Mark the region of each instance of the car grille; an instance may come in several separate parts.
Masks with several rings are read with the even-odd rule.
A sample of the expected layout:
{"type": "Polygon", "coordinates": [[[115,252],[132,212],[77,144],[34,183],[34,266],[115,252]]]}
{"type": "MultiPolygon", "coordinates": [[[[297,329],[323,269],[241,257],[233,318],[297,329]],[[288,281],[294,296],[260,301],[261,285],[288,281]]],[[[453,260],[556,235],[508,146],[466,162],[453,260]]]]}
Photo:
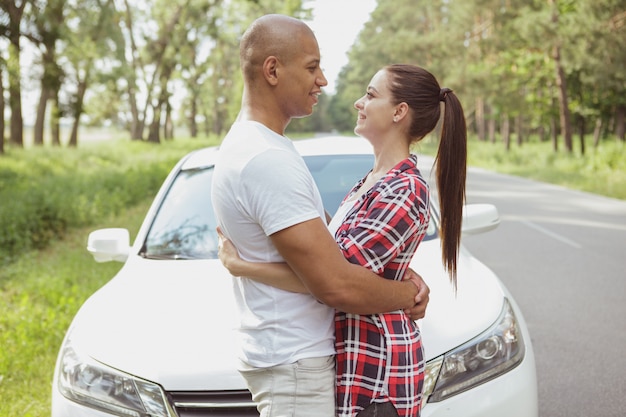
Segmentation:
{"type": "Polygon", "coordinates": [[[250,392],[246,390],[238,390],[234,391],[175,392],[169,392],[169,395],[173,402],[179,417],[200,417],[209,416],[214,417],[218,416],[239,417],[258,417],[259,414],[253,401],[250,392]]]}

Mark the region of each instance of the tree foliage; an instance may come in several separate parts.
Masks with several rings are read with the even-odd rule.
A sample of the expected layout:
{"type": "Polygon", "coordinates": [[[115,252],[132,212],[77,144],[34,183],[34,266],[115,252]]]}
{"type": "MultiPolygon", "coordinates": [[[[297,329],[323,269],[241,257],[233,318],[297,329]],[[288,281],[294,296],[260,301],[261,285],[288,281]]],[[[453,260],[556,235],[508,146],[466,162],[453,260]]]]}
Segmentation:
{"type": "Polygon", "coordinates": [[[379,0],[378,5],[349,54],[350,62],[341,72],[337,86],[337,92],[330,104],[333,121],[339,129],[350,129],[353,124],[352,104],[363,92],[373,74],[384,65],[396,62],[414,63],[426,68],[436,75],[441,84],[453,89],[462,98],[471,127],[480,139],[494,141],[498,135],[509,147],[513,135],[521,145],[531,133],[546,140],[551,136],[557,149],[557,135],[564,137],[565,149],[572,151],[571,132],[575,129],[582,135],[593,132],[598,136],[612,133],[624,141],[624,121],[626,89],[626,49],[622,46],[626,35],[626,0],[462,0],[416,1],[408,0],[379,0]]]}
{"type": "MultiPolygon", "coordinates": [[[[253,19],[265,13],[279,13],[310,19],[309,0],[7,0],[0,2],[0,106],[10,113],[8,145],[23,146],[22,85],[36,83],[40,101],[25,114],[35,115],[34,144],[43,145],[45,126],[49,127],[53,144],[60,145],[59,130],[60,121],[72,123],[71,135],[62,141],[77,147],[80,124],[113,125],[128,131],[129,138],[156,142],[174,137],[176,129],[183,129],[192,136],[224,133],[239,110],[242,85],[238,60],[238,38],[253,19]],[[26,45],[34,51],[33,67],[25,74],[19,63],[26,45]]],[[[552,141],[554,149],[559,149],[561,137],[565,150],[572,151],[572,136],[593,133],[595,143],[612,134],[624,141],[626,110],[626,0],[380,0],[350,51],[348,64],[341,71],[334,96],[322,96],[315,116],[291,122],[289,132],[335,129],[345,131],[354,128],[354,101],[361,96],[374,73],[384,65],[396,62],[416,63],[436,74],[441,84],[453,89],[463,101],[471,130],[482,140],[524,143],[530,135],[552,141]]],[[[341,28],[327,28],[341,36],[341,28]]],[[[2,135],[0,153],[5,143],[2,135]]]]}
{"type": "MultiPolygon", "coordinates": [[[[45,119],[49,120],[54,144],[60,144],[58,129],[60,119],[72,124],[67,145],[77,146],[80,123],[114,125],[127,130],[130,138],[158,143],[164,138],[173,138],[175,119],[195,137],[201,125],[205,134],[223,132],[237,116],[242,85],[238,59],[238,38],[253,19],[265,13],[280,13],[302,18],[311,17],[302,0],[47,0],[6,0],[0,9],[0,45],[8,45],[7,52],[2,49],[0,55],[0,83],[8,85],[11,135],[10,143],[23,147],[22,87],[25,77],[20,73],[21,45],[26,41],[33,50],[35,70],[30,71],[39,79],[40,96],[36,111],[35,144],[43,144],[45,119]],[[180,103],[180,114],[174,114],[175,103],[180,103]]],[[[4,92],[1,103],[4,107],[4,92]]]]}

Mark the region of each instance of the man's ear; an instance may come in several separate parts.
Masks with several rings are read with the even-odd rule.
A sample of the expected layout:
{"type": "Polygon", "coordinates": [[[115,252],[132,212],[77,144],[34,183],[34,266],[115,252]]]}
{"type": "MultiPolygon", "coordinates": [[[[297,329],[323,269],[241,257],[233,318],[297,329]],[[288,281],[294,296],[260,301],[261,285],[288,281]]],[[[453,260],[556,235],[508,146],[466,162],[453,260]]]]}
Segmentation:
{"type": "Polygon", "coordinates": [[[265,59],[263,66],[263,75],[267,81],[271,85],[276,85],[278,81],[278,75],[277,75],[279,63],[278,59],[274,56],[270,56],[265,59]]]}

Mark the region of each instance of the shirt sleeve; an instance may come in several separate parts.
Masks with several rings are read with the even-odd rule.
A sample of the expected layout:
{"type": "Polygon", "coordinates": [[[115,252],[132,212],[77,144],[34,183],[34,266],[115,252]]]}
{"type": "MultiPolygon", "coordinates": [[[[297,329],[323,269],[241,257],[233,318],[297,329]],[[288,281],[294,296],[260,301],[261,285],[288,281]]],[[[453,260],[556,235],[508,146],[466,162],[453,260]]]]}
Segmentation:
{"type": "Polygon", "coordinates": [[[246,166],[244,178],[245,200],[242,206],[253,220],[261,226],[267,236],[296,224],[319,217],[323,211],[320,197],[314,181],[300,156],[293,156],[289,152],[281,150],[269,150],[257,156],[246,166]]]}
{"type": "Polygon", "coordinates": [[[428,190],[422,182],[411,176],[404,176],[384,184],[372,193],[359,209],[357,215],[350,222],[350,226],[342,229],[337,237],[337,241],[344,255],[350,262],[364,266],[376,273],[381,274],[389,262],[393,260],[416,239],[421,239],[428,222],[428,190]]]}

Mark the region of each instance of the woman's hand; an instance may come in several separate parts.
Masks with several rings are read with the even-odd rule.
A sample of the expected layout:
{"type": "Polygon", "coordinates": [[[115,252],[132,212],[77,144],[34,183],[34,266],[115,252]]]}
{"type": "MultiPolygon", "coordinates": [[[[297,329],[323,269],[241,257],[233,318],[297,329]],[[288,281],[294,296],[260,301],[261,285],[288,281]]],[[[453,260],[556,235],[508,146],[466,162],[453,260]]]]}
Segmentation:
{"type": "Polygon", "coordinates": [[[226,269],[234,276],[239,276],[244,275],[242,268],[242,260],[239,255],[236,248],[232,242],[224,236],[220,228],[217,228],[218,242],[218,257],[226,269]]]}

